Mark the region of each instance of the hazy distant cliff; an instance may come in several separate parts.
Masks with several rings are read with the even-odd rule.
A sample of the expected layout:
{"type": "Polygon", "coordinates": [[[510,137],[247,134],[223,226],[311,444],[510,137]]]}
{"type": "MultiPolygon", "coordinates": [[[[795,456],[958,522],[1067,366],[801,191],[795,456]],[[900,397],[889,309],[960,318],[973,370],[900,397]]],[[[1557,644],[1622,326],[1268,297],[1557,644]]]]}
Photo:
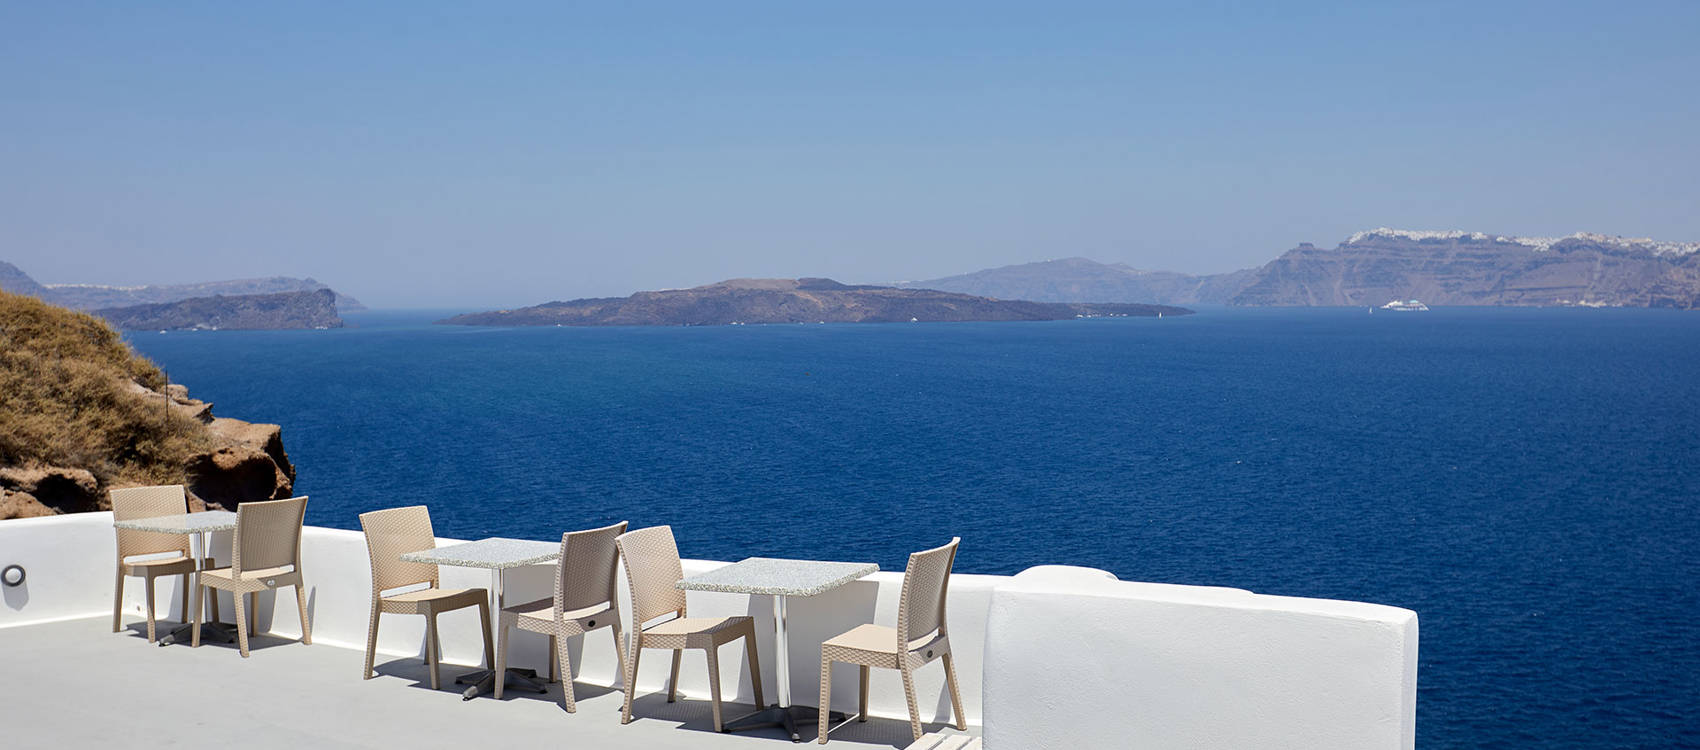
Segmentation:
{"type": "Polygon", "coordinates": [[[738,279],[688,289],[640,292],[624,298],[602,298],[555,302],[524,308],[460,315],[438,322],[467,325],[725,325],[735,323],[895,322],[920,321],[1029,321],[1071,319],[1080,316],[1136,316],[1179,315],[1191,312],[1182,308],[1137,304],[1065,304],[1004,300],[938,291],[871,286],[849,286],[827,279],[738,279]]]}
{"type": "MultiPolygon", "coordinates": [[[[34,296],[55,305],[81,310],[90,310],[172,302],[195,298],[223,295],[250,295],[330,289],[313,278],[271,277],[181,284],[124,286],[89,284],[40,284],[13,265],[0,261],[0,291],[34,296]]],[[[358,300],[337,292],[335,302],[339,313],[366,309],[358,300]]]]}
{"type": "Polygon", "coordinates": [[[1215,275],[1193,275],[1173,272],[1139,270],[1123,264],[1104,264],[1084,258],[1075,257],[988,269],[960,275],[922,281],[900,282],[898,287],[932,289],[1006,299],[1018,299],[1049,302],[1140,302],[1177,305],[1198,304],[1224,304],[1248,282],[1254,270],[1250,269],[1215,275]]]}
{"type": "Polygon", "coordinates": [[[1127,266],[1073,258],[993,268],[962,275],[900,284],[907,288],[930,288],[995,297],[1050,301],[1135,302],[1261,306],[1342,306],[1379,305],[1394,299],[1416,298],[1435,305],[1525,306],[1582,305],[1700,308],[1700,243],[1664,242],[1581,233],[1561,238],[1524,238],[1465,232],[1438,232],[1379,229],[1355,234],[1331,250],[1304,243],[1260,267],[1216,275],[1192,275],[1138,270],[1127,266]]]}
{"type": "Polygon", "coordinates": [[[1235,305],[1335,306],[1378,305],[1395,298],[1415,298],[1438,305],[1546,305],[1593,304],[1650,307],[1696,308],[1700,300],[1700,243],[1670,243],[1582,234],[1561,238],[1522,238],[1460,232],[1422,232],[1380,229],[1356,234],[1331,251],[1303,244],[1257,270],[1252,280],[1229,301],[1235,305]]]}
{"type": "Polygon", "coordinates": [[[219,330],[319,329],[344,327],[344,322],[337,315],[334,292],[328,289],[270,294],[219,296],[196,298],[167,303],[138,305],[92,311],[118,328],[134,330],[181,330],[196,329],[219,330]]]}

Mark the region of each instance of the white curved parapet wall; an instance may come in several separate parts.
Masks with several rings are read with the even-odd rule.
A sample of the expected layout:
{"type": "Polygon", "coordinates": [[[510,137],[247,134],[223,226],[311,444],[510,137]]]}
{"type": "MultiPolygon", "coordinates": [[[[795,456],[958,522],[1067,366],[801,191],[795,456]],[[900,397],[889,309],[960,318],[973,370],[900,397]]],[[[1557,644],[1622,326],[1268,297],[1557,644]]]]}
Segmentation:
{"type": "Polygon", "coordinates": [[[1259,595],[1235,589],[1122,582],[1102,570],[1046,565],[1023,572],[994,591],[985,634],[984,743],[989,750],[1059,748],[1151,748],[1341,750],[1407,750],[1414,747],[1418,627],[1416,613],[1400,608],[1354,602],[1259,595]]]}
{"type": "MultiPolygon", "coordinates": [[[[988,750],[1041,750],[1045,748],[1305,748],[1309,750],[1394,750],[1414,746],[1417,623],[1415,612],[1362,603],[1258,595],[1234,589],[1123,582],[1102,571],[1045,565],[1013,577],[955,574],[949,588],[951,637],[969,723],[983,726],[988,750]]],[[[24,586],[0,587],[0,628],[111,615],[115,544],[110,513],[0,521],[0,568],[17,563],[28,571],[24,586]]],[[[366,546],[360,532],[309,526],[303,533],[303,565],[315,645],[349,648],[349,679],[358,679],[366,632],[370,579],[366,546]]],[[[903,574],[886,570],[817,597],[793,598],[790,604],[790,677],[796,704],[815,704],[821,641],[867,621],[894,625],[903,574]]],[[[767,597],[691,591],[687,596],[693,616],[755,615],[764,681],[772,689],[774,674],[771,602],[767,597]]],[[[574,668],[585,683],[611,685],[618,682],[611,635],[604,629],[569,642],[574,668]]],[[[475,665],[482,658],[476,613],[470,609],[441,616],[444,662],[475,665]]],[[[379,633],[380,660],[422,655],[424,618],[386,615],[379,633]]],[[[260,630],[291,638],[298,636],[293,593],[262,592],[256,616],[260,630]]],[[[923,720],[935,725],[951,718],[940,667],[933,663],[915,673],[923,720]]],[[[903,688],[894,670],[873,670],[870,714],[906,719],[903,688]]],[[[509,570],[505,585],[510,603],[548,596],[553,567],[543,565],[509,570]]],[[[511,663],[546,670],[545,637],[515,633],[511,663]]],[[[723,685],[745,703],[753,698],[743,659],[722,659],[723,685]]],[[[705,660],[685,658],[680,691],[695,698],[708,696],[705,660]]],[[[856,669],[834,669],[834,708],[854,712],[856,669]]],[[[442,581],[448,587],[487,587],[488,571],[443,566],[442,581]]],[[[174,621],[181,617],[176,579],[159,580],[159,616],[174,621]]],[[[127,626],[141,620],[143,596],[139,579],[129,579],[123,600],[127,626]]],[[[665,683],[667,659],[646,659],[639,690],[656,691],[665,683]]],[[[229,558],[230,535],[214,534],[213,552],[221,561],[229,558]]],[[[686,559],[687,576],[727,563],[686,559]]]]}

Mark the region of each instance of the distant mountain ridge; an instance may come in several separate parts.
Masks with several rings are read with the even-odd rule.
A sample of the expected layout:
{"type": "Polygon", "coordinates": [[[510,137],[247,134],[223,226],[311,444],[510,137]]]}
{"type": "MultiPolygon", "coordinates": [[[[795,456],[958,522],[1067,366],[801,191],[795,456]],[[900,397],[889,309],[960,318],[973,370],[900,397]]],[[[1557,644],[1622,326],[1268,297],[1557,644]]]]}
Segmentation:
{"type": "Polygon", "coordinates": [[[1139,302],[1175,305],[1202,304],[1224,304],[1247,283],[1254,269],[1211,275],[1194,275],[1174,272],[1139,270],[1123,264],[1106,264],[1079,257],[1007,266],[938,279],[897,283],[900,288],[932,289],[1004,299],[1017,299],[1047,302],[1139,302]]]}
{"type": "MultiPolygon", "coordinates": [[[[326,285],[312,278],[300,278],[279,276],[183,284],[122,286],[89,284],[40,284],[12,264],[0,261],[0,290],[37,297],[49,303],[80,310],[91,310],[147,304],[160,304],[202,297],[283,293],[330,289],[326,285]]],[[[335,295],[337,309],[341,312],[364,310],[364,305],[354,298],[332,290],[335,295]]]]}
{"type": "Polygon", "coordinates": [[[624,298],[598,298],[551,302],[530,307],[461,315],[437,322],[446,324],[511,326],[716,325],[777,323],[876,322],[1041,321],[1082,317],[1183,315],[1192,312],[1183,308],[1143,304],[1085,303],[1071,304],[1005,300],[933,290],[842,284],[831,279],[803,278],[799,279],[737,279],[686,289],[639,292],[624,298]]]}
{"type": "Polygon", "coordinates": [[[1258,306],[1377,306],[1390,300],[1416,298],[1433,305],[1529,306],[1608,306],[1700,308],[1700,244],[1578,233],[1565,237],[1519,237],[1460,231],[1422,231],[1382,228],[1358,232],[1331,250],[1303,243],[1260,267],[1211,276],[1136,269],[1077,257],[1000,267],[957,276],[898,284],[904,288],[926,288],[992,297],[1061,302],[1081,301],[1258,306]]]}

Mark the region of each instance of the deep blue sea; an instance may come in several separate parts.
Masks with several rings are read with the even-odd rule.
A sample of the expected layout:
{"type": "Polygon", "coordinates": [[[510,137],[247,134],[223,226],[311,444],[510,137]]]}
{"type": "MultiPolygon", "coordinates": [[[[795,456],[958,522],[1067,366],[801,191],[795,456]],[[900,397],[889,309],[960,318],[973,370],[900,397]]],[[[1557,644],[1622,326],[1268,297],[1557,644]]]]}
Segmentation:
{"type": "Polygon", "coordinates": [[[1125,579],[1241,587],[1264,593],[1360,600],[1408,607],[1421,615],[1418,738],[1420,748],[1700,747],[1700,313],[1636,310],[1438,308],[1428,314],[1368,314],[1362,309],[1207,309],[1194,317],[1027,323],[488,329],[428,325],[446,312],[349,315],[356,328],[332,331],[133,334],[129,340],[222,415],[281,424],[312,524],[358,529],[358,512],[425,502],[441,536],[557,538],[560,532],[616,520],[673,524],[685,556],[729,560],[758,555],[873,561],[899,571],[908,552],[963,536],[958,571],[1010,574],[1039,563],[1101,567],[1125,579]]]}

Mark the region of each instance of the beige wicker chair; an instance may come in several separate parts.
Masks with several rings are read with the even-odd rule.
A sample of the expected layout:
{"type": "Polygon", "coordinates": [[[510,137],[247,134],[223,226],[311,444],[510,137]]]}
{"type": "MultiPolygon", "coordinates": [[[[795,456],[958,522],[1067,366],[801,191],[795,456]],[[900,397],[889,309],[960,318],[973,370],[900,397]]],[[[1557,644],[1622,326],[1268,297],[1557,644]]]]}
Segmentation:
{"type": "Polygon", "coordinates": [[[912,734],[917,741],[923,736],[913,677],[914,670],[936,659],[942,659],[958,730],[966,730],[965,715],[951,654],[946,616],[948,582],[960,538],[954,538],[945,546],[911,554],[906,570],[900,601],[897,628],[870,624],[862,625],[824,642],[822,646],[818,743],[828,742],[831,668],[834,661],[858,665],[860,669],[859,722],[867,719],[869,673],[872,666],[900,671],[905,690],[912,734]]]}
{"type": "MultiPolygon", "coordinates": [[[[563,534],[552,597],[505,608],[501,612],[496,674],[506,674],[509,634],[511,628],[549,635],[552,680],[558,672],[562,685],[562,706],[568,712],[576,712],[571,665],[565,640],[604,627],[612,628],[614,647],[621,676],[625,671],[617,600],[618,536],[626,531],[627,521],[600,528],[563,534]]],[[[496,680],[495,698],[502,698],[504,681],[496,680]]]]}
{"type": "Polygon", "coordinates": [[[682,577],[682,567],[674,536],[669,526],[656,526],[619,535],[616,542],[625,563],[632,605],[633,625],[625,677],[625,696],[621,723],[630,723],[641,650],[645,647],[674,650],[667,692],[668,702],[675,702],[682,649],[703,649],[706,653],[714,731],[723,731],[718,656],[718,647],[743,637],[757,707],[765,706],[752,617],[746,616],[692,618],[687,616],[685,592],[675,586],[682,577]],[[671,619],[650,625],[645,624],[664,615],[674,615],[671,619]]]}
{"type": "Polygon", "coordinates": [[[194,600],[195,611],[192,646],[199,647],[201,634],[199,603],[202,589],[226,590],[233,594],[239,649],[244,659],[249,656],[249,619],[247,615],[247,596],[282,586],[295,587],[302,632],[301,643],[311,645],[311,638],[301,565],[300,544],[305,507],[308,498],[303,496],[281,500],[247,502],[238,505],[231,567],[203,571],[199,577],[200,586],[196,587],[194,600]]]}
{"type": "MultiPolygon", "coordinates": [[[[117,529],[117,567],[113,611],[113,633],[120,630],[125,576],[144,577],[146,597],[147,638],[150,643],[156,641],[155,579],[162,576],[183,575],[182,608],[184,619],[188,618],[192,575],[196,568],[188,535],[117,529]],[[140,556],[151,556],[144,560],[130,560],[140,556]]],[[[188,513],[185,490],[182,485],[161,486],[115,489],[110,492],[114,521],[122,521],[188,513]]],[[[215,602],[213,620],[218,619],[215,602]]]]}
{"type": "Polygon", "coordinates": [[[372,587],[363,679],[373,678],[380,615],[384,613],[423,615],[426,619],[426,654],[432,690],[439,689],[439,637],[436,618],[441,613],[474,606],[479,609],[484,648],[484,667],[493,664],[489,596],[486,588],[440,588],[439,569],[435,564],[401,561],[402,554],[435,548],[435,538],[428,507],[410,506],[364,513],[359,516],[369,552],[372,587]],[[420,584],[425,587],[384,596],[383,592],[420,584]]]}

